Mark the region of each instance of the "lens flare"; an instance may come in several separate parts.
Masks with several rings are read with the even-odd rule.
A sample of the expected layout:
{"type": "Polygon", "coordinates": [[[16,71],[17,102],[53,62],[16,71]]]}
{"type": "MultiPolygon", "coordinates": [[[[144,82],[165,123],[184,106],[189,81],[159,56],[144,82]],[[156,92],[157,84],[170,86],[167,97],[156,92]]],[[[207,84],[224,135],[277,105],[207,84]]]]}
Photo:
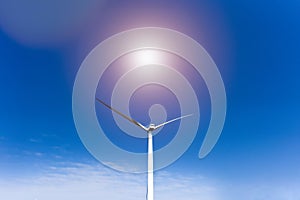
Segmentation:
{"type": "MultiPolygon", "coordinates": [[[[188,62],[203,79],[207,87],[210,96],[211,106],[211,114],[210,121],[205,138],[199,152],[199,157],[203,158],[210,152],[218,140],[224,124],[226,113],[226,95],[224,85],[220,74],[217,67],[210,56],[201,45],[191,38],[179,32],[163,28],[150,27],[146,28],[134,29],[117,34],[105,40],[93,49],[83,62],[77,74],[73,91],[73,114],[76,127],[81,140],[92,155],[102,163],[114,169],[122,171],[136,173],[147,172],[147,153],[142,153],[130,152],[119,147],[112,143],[105,134],[98,120],[104,120],[104,116],[97,117],[95,105],[95,96],[99,82],[105,72],[114,61],[131,52],[137,51],[131,62],[132,66],[128,68],[121,66],[118,73],[123,72],[115,82],[114,86],[110,87],[112,92],[110,105],[128,116],[131,116],[129,109],[130,100],[134,93],[141,87],[152,84],[159,85],[170,90],[178,100],[180,113],[182,115],[193,114],[188,120],[181,120],[175,136],[167,145],[153,152],[155,163],[153,170],[157,170],[165,167],[176,161],[189,147],[193,141],[197,133],[200,120],[200,109],[196,92],[189,81],[178,69],[171,67],[160,52],[165,51],[180,57],[188,62]]],[[[136,128],[138,127],[130,126],[113,112],[113,115],[116,125],[124,132],[136,138],[143,138],[136,128]]],[[[164,95],[159,93],[154,93],[150,95],[164,95]]],[[[156,105],[156,108],[161,109],[161,107],[156,105]]]]}

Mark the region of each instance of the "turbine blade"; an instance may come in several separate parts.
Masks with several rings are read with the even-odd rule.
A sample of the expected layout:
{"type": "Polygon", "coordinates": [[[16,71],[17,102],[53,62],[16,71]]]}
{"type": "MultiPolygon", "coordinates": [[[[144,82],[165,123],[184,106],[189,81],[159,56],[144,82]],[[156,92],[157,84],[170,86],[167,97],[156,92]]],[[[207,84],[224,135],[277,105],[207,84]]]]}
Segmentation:
{"type": "Polygon", "coordinates": [[[173,119],[168,121],[154,127],[156,128],[153,129],[157,129],[165,125],[178,120],[181,119],[194,115],[192,114],[188,114],[190,115],[186,115],[173,119]]]}
{"type": "Polygon", "coordinates": [[[98,98],[96,98],[96,100],[108,108],[114,112],[118,114],[129,121],[141,128],[146,131],[148,131],[148,129],[140,123],[126,115],[113,108],[109,105],[104,102],[98,98]]]}

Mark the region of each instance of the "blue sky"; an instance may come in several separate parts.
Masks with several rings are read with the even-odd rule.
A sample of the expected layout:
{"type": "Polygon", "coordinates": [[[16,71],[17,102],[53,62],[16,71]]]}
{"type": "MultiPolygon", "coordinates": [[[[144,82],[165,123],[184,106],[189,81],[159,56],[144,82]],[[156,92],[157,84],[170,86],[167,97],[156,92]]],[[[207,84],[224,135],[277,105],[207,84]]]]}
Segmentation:
{"type": "Polygon", "coordinates": [[[115,199],[121,198],[110,187],[143,199],[143,191],[136,193],[136,188],[142,187],[146,182],[145,176],[119,173],[103,166],[90,155],[82,144],[77,134],[72,115],[72,89],[76,74],[82,61],[92,48],[111,35],[131,28],[149,26],[157,26],[175,29],[188,35],[204,46],[216,63],[222,75],[227,95],[227,115],[225,125],[219,141],[209,156],[202,160],[198,160],[198,152],[202,142],[204,133],[199,134],[187,152],[174,164],[157,173],[157,199],[167,199],[170,195],[174,199],[183,199],[188,195],[192,199],[230,199],[299,199],[300,195],[297,191],[300,186],[300,117],[300,78],[300,3],[296,1],[188,1],[102,1],[90,1],[75,4],[69,0],[38,4],[33,1],[23,3],[14,0],[0,2],[0,127],[0,186],[0,196],[9,199],[25,199],[16,194],[15,190],[25,191],[26,199],[46,199],[52,197],[57,199],[80,198],[76,191],[91,195],[91,198],[104,197],[115,199]],[[166,188],[161,180],[165,180],[172,190],[166,188]],[[63,196],[48,195],[60,192],[63,196]],[[64,191],[74,191],[74,196],[64,191]],[[128,191],[123,188],[124,184],[128,185],[128,191]],[[98,186],[107,189],[97,190],[98,186]]]}

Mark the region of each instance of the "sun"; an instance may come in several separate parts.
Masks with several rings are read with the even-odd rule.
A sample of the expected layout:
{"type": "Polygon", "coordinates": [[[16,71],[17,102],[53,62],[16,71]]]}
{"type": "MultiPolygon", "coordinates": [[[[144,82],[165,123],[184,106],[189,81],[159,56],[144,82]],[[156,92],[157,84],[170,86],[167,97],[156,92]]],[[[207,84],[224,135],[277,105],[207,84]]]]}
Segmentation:
{"type": "Polygon", "coordinates": [[[135,53],[133,58],[134,64],[141,66],[143,66],[148,65],[161,63],[161,61],[163,58],[159,51],[155,50],[147,49],[144,49],[140,50],[135,53]]]}

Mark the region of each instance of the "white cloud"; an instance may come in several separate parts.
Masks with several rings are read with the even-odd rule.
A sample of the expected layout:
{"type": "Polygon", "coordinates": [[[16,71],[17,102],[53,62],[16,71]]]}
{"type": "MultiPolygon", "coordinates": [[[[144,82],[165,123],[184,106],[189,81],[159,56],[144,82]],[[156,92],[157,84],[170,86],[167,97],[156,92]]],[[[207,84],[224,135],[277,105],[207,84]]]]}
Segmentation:
{"type": "Polygon", "coordinates": [[[41,143],[41,140],[33,138],[31,138],[30,137],[29,142],[36,143],[41,143]]]}
{"type": "MultiPolygon", "coordinates": [[[[136,174],[122,173],[112,170],[101,165],[92,165],[76,163],[61,163],[49,167],[40,175],[28,178],[21,178],[17,180],[4,181],[0,181],[0,199],[19,200],[80,200],[85,199],[134,200],[146,199],[146,188],[147,178],[146,174],[136,174]]],[[[300,199],[299,183],[291,183],[287,184],[276,181],[272,184],[254,183],[225,183],[218,182],[199,175],[192,176],[187,176],[183,174],[174,174],[164,170],[155,173],[155,200],[251,200],[263,200],[267,199],[278,200],[296,200],[300,199]]]]}
{"type": "MultiPolygon", "coordinates": [[[[75,163],[67,163],[62,167],[55,166],[49,167],[43,175],[26,179],[23,178],[10,183],[4,182],[0,183],[0,199],[19,200],[80,200],[85,199],[136,200],[146,199],[146,187],[147,179],[146,174],[134,174],[122,173],[114,171],[101,165],[94,166],[90,165],[75,163]]],[[[213,187],[208,185],[204,186],[198,179],[176,175],[161,171],[155,175],[155,199],[159,200],[168,199],[180,200],[187,199],[191,200],[198,199],[200,195],[203,200],[208,199],[212,200],[217,199],[215,196],[216,191],[213,187]]]]}
{"type": "Polygon", "coordinates": [[[265,179],[265,183],[257,181],[256,183],[249,183],[230,185],[232,186],[225,185],[222,192],[223,200],[238,200],[242,199],[245,200],[263,200],[267,199],[276,200],[300,200],[300,192],[299,188],[300,188],[299,182],[297,183],[289,182],[289,183],[277,180],[269,181],[265,179]]]}

